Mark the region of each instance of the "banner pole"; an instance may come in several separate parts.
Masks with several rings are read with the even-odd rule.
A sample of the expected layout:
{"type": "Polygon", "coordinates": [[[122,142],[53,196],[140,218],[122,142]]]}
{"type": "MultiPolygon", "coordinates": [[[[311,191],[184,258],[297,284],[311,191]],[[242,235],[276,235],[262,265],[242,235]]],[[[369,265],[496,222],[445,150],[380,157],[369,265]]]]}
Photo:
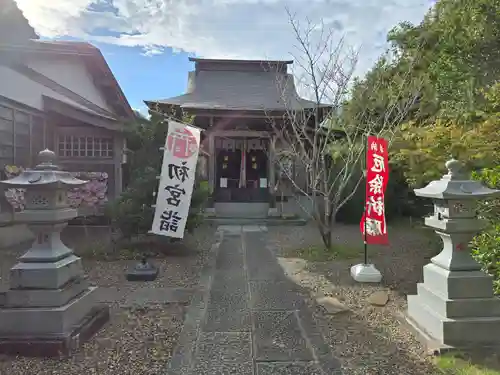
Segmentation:
{"type": "Polygon", "coordinates": [[[373,264],[368,264],[368,233],[367,229],[370,228],[367,221],[369,212],[371,214],[371,210],[370,200],[368,200],[370,192],[370,188],[368,178],[368,166],[371,165],[371,160],[368,160],[368,152],[371,151],[371,145],[369,145],[369,140],[371,136],[368,133],[364,135],[366,141],[364,148],[365,156],[364,168],[362,169],[365,179],[365,205],[363,211],[363,218],[364,222],[360,222],[360,230],[364,231],[362,236],[364,244],[364,263],[360,263],[352,266],[350,270],[351,276],[356,282],[373,283],[379,283],[382,279],[382,275],[373,264]]]}
{"type": "Polygon", "coordinates": [[[366,136],[365,145],[365,193],[364,214],[364,265],[368,264],[368,260],[367,239],[367,204],[368,202],[366,201],[368,194],[367,168],[368,164],[367,159],[368,153],[367,155],[368,149],[368,136],[366,136]]]}

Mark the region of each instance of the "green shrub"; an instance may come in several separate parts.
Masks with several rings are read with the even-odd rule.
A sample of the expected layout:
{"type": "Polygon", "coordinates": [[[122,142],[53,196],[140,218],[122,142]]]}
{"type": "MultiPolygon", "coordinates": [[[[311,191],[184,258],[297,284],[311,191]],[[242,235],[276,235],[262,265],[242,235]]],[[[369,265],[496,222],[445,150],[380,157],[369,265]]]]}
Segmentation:
{"type": "MultiPolygon", "coordinates": [[[[488,220],[492,223],[496,223],[500,222],[500,198],[497,198],[488,200],[479,203],[478,212],[479,216],[488,220]]],[[[492,168],[486,168],[479,171],[473,172],[472,176],[473,178],[482,182],[489,187],[496,189],[500,189],[500,166],[492,168]]]]}
{"type": "MultiPolygon", "coordinates": [[[[335,218],[336,221],[341,223],[348,224],[352,224],[359,223],[361,219],[364,208],[365,193],[364,182],[363,180],[360,185],[354,194],[338,211],[335,218]]],[[[352,189],[347,188],[345,193],[351,193],[352,189]]]]}
{"type": "MultiPolygon", "coordinates": [[[[389,180],[385,194],[385,215],[387,221],[396,220],[402,216],[423,217],[429,212],[429,204],[432,211],[432,203],[420,198],[416,197],[406,183],[402,174],[397,169],[390,172],[389,180]]],[[[355,224],[360,222],[364,208],[365,194],[365,189],[366,181],[363,180],[355,193],[350,200],[345,203],[340,209],[337,214],[336,221],[347,224],[355,224]]],[[[353,190],[346,189],[347,193],[353,190]]]]}
{"type": "Polygon", "coordinates": [[[120,232],[121,236],[129,239],[138,235],[147,233],[151,228],[154,210],[151,206],[154,202],[153,194],[157,188],[158,184],[156,177],[158,171],[152,168],[144,168],[143,174],[136,174],[135,178],[122,193],[120,197],[109,203],[106,210],[106,215],[111,218],[112,227],[120,232]]]}
{"type": "MultiPolygon", "coordinates": [[[[489,221],[490,225],[485,231],[474,238],[472,242],[472,253],[475,259],[482,265],[484,270],[494,277],[494,286],[496,294],[500,294],[500,203],[500,199],[496,198],[479,203],[478,210],[478,215],[483,218],[489,221]]],[[[473,178],[481,181],[491,188],[500,188],[500,166],[494,168],[484,169],[480,171],[473,173],[473,178]]]]}
{"type": "Polygon", "coordinates": [[[484,271],[494,277],[494,288],[496,294],[500,294],[500,224],[496,224],[484,232],[475,237],[472,242],[472,253],[474,257],[483,267],[484,271]]]}
{"type": "Polygon", "coordinates": [[[196,181],[195,184],[191,200],[191,207],[186,226],[186,230],[191,233],[195,228],[201,224],[204,218],[203,213],[210,195],[209,192],[209,186],[208,181],[196,181]]]}
{"type": "MultiPolygon", "coordinates": [[[[154,210],[151,206],[154,202],[153,192],[155,192],[158,186],[158,180],[155,178],[159,171],[147,169],[141,177],[134,180],[121,195],[120,197],[108,205],[106,213],[111,218],[112,226],[116,230],[125,238],[129,239],[147,233],[151,228],[154,214],[154,210]]],[[[208,183],[205,181],[196,181],[193,192],[191,202],[191,207],[186,226],[186,231],[191,232],[202,222],[203,216],[203,209],[208,198],[208,183]]]]}

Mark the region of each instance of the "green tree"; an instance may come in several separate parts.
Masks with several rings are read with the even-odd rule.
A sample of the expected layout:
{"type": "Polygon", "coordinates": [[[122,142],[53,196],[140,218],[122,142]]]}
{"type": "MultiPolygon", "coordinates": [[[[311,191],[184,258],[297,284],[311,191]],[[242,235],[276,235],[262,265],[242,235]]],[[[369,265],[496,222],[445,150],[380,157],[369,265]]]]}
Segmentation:
{"type": "MultiPolygon", "coordinates": [[[[391,54],[383,57],[362,80],[358,80],[353,86],[351,98],[344,106],[348,121],[356,121],[381,124],[386,116],[386,104],[398,99],[396,95],[409,97],[418,92],[417,98],[403,120],[413,121],[416,126],[433,118],[454,117],[458,114],[470,113],[483,104],[480,89],[494,84],[500,75],[500,2],[493,0],[440,0],[428,13],[418,26],[405,22],[392,29],[387,38],[391,45],[391,54]],[[406,83],[403,91],[400,87],[401,79],[406,83]],[[411,76],[405,78],[405,72],[411,76]]],[[[397,110],[391,115],[398,116],[397,110]]]]}
{"type": "Polygon", "coordinates": [[[404,171],[408,183],[413,186],[421,186],[434,179],[438,178],[444,173],[444,163],[453,156],[463,162],[467,170],[478,171],[482,169],[495,167],[500,161],[500,105],[500,84],[495,84],[485,90],[481,90],[482,109],[457,115],[453,118],[439,118],[420,125],[412,121],[408,122],[400,127],[395,141],[392,146],[391,153],[391,158],[394,165],[404,171]]]}

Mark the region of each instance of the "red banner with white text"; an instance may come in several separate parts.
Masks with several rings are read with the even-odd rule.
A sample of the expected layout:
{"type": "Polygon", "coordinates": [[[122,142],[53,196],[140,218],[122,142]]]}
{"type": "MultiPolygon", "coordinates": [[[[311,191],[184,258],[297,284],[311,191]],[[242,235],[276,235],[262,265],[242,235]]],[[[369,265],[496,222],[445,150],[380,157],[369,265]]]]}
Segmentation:
{"type": "Polygon", "coordinates": [[[365,208],[363,216],[361,220],[360,227],[361,232],[366,240],[366,244],[371,244],[388,245],[388,237],[385,216],[385,192],[389,176],[387,140],[373,136],[369,136],[367,142],[366,169],[366,185],[365,208]]]}

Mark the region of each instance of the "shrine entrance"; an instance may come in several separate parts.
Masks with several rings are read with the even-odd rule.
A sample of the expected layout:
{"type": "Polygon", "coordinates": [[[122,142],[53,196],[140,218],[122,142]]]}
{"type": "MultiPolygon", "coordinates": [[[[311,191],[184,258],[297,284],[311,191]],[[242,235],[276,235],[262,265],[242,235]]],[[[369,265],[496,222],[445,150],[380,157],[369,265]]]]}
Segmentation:
{"type": "Polygon", "coordinates": [[[215,137],[215,175],[214,198],[215,202],[242,202],[255,203],[260,202],[264,203],[269,201],[268,177],[268,139],[262,138],[230,137],[232,138],[219,137],[215,137]]]}

